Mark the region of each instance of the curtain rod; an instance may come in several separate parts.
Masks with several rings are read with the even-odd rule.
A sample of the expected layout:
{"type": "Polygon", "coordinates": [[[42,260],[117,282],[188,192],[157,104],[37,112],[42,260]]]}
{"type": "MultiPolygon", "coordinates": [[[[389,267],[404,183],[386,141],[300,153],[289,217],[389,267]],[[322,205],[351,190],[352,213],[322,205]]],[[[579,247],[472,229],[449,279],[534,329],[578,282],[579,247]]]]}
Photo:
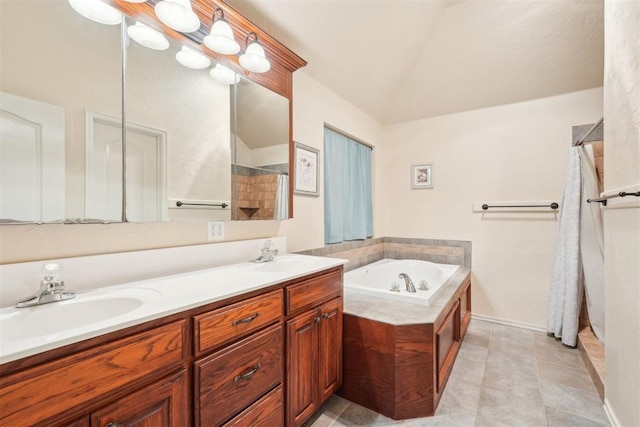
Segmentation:
{"type": "Polygon", "coordinates": [[[592,126],[583,136],[580,140],[573,144],[573,146],[580,146],[584,144],[586,138],[597,128],[603,123],[604,117],[602,117],[599,121],[592,126]]]}

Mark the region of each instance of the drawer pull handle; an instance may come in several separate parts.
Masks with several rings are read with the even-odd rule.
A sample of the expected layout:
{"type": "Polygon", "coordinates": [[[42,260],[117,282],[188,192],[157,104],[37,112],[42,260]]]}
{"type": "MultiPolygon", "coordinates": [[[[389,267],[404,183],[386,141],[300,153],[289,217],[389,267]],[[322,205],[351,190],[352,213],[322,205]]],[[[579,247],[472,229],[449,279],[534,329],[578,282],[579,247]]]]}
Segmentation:
{"type": "Polygon", "coordinates": [[[112,422],[109,423],[105,426],[108,427],[120,427],[121,425],[120,423],[112,422]]]}
{"type": "Polygon", "coordinates": [[[256,312],[256,313],[248,317],[241,319],[235,320],[232,322],[232,326],[236,326],[239,324],[249,323],[256,319],[259,315],[259,312],[256,312]]]}
{"type": "Polygon", "coordinates": [[[257,371],[261,368],[261,364],[257,364],[249,371],[243,374],[235,376],[233,381],[236,382],[243,380],[249,379],[254,375],[255,375],[257,371]]]}

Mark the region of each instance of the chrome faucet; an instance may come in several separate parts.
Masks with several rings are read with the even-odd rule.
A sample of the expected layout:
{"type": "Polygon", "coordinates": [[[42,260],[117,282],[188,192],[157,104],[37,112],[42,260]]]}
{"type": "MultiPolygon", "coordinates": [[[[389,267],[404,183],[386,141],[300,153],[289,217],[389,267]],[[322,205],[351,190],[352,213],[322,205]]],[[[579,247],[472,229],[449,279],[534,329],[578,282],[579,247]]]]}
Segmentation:
{"type": "Polygon", "coordinates": [[[417,293],[414,285],[410,277],[405,273],[400,273],[398,277],[405,280],[406,291],[413,293],[417,293]]]}
{"type": "Polygon", "coordinates": [[[261,263],[272,261],[277,254],[278,256],[278,249],[275,249],[273,244],[271,240],[266,240],[262,249],[261,250],[261,256],[252,262],[261,263]]]}
{"type": "Polygon", "coordinates": [[[75,297],[75,292],[64,291],[65,287],[64,282],[61,277],[62,270],[60,264],[51,263],[44,266],[42,270],[41,286],[37,293],[33,296],[23,300],[19,301],[16,305],[17,308],[22,308],[71,299],[75,297]]]}

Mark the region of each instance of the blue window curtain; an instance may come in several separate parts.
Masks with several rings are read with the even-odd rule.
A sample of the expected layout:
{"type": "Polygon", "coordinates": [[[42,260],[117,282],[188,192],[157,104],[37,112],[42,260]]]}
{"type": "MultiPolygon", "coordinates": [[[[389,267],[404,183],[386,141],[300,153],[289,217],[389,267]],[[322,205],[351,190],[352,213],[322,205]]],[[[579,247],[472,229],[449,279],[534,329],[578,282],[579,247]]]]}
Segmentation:
{"type": "Polygon", "coordinates": [[[324,134],[324,225],[325,245],[344,241],[364,239],[373,236],[372,175],[372,149],[352,139],[325,127],[324,134]]]}

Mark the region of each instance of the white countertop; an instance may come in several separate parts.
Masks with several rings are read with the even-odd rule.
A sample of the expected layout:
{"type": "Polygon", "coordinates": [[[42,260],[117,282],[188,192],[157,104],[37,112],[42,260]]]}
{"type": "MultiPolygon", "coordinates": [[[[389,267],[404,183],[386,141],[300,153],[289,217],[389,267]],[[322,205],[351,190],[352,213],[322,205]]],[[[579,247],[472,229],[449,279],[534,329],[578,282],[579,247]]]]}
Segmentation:
{"type": "Polygon", "coordinates": [[[247,262],[106,287],[78,293],[74,299],[22,309],[11,307],[0,309],[0,364],[5,363],[132,326],[287,281],[345,264],[347,260],[301,255],[287,254],[276,257],[274,261],[261,264],[247,262]],[[113,303],[113,313],[99,313],[113,303]],[[73,313],[74,318],[69,318],[69,313],[73,313]],[[93,320],[85,320],[94,316],[93,320]]]}

